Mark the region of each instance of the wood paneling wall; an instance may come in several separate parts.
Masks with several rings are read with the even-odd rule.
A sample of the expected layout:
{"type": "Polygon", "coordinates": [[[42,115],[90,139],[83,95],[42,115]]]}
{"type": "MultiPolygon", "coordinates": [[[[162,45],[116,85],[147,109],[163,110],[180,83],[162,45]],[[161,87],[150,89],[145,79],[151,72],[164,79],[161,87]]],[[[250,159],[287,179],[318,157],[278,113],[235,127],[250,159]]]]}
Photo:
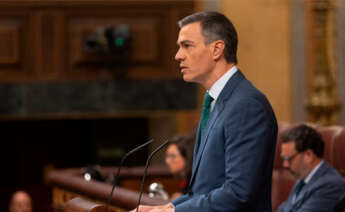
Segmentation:
{"type": "MultiPolygon", "coordinates": [[[[95,94],[91,94],[99,104],[110,104],[106,99],[113,96],[108,93],[101,95],[103,86],[99,83],[109,83],[111,92],[118,91],[114,78],[114,72],[117,68],[112,69],[106,66],[117,59],[111,56],[101,55],[91,55],[83,51],[82,45],[83,39],[88,33],[96,30],[100,27],[122,23],[127,24],[131,27],[133,34],[133,50],[126,69],[126,74],[118,81],[125,82],[141,81],[156,82],[160,80],[173,81],[180,76],[174,57],[177,49],[176,42],[178,31],[177,21],[194,11],[194,0],[37,0],[0,0],[0,83],[2,90],[0,94],[0,119],[5,120],[4,125],[10,127],[9,122],[27,121],[47,119],[56,120],[111,118],[145,117],[149,119],[149,135],[158,142],[177,133],[189,132],[192,127],[188,118],[196,114],[195,110],[189,111],[168,111],[155,113],[151,111],[138,113],[133,110],[127,112],[101,111],[79,110],[83,113],[73,112],[66,114],[62,114],[57,110],[47,113],[39,107],[36,114],[31,112],[36,110],[36,105],[45,107],[51,105],[64,110],[67,99],[64,91],[70,92],[69,88],[80,85],[90,84],[96,88],[95,94]],[[50,97],[54,100],[52,105],[48,98],[42,98],[34,91],[37,85],[37,91],[43,91],[43,96],[50,97]],[[29,109],[27,99],[32,99],[36,102],[33,106],[34,110],[29,109]],[[56,92],[62,95],[61,101],[55,96],[56,92]],[[55,105],[55,99],[60,103],[55,105]]],[[[13,137],[5,145],[9,151],[1,156],[7,160],[6,166],[10,173],[16,173],[9,177],[5,174],[1,179],[7,186],[0,189],[0,211],[6,211],[11,193],[19,188],[28,188],[33,197],[34,205],[34,211],[49,211],[49,202],[41,198],[42,194],[47,197],[48,190],[44,185],[40,185],[43,166],[53,164],[52,155],[62,144],[51,139],[37,139],[41,136],[33,136],[32,143],[27,134],[20,131],[17,136],[24,135],[14,141],[13,137]],[[34,151],[19,147],[33,144],[34,151]],[[47,151],[43,151],[41,145],[49,144],[51,148],[47,151]],[[19,174],[28,169],[32,171],[28,174],[19,174]],[[26,153],[31,156],[28,161],[26,153]],[[25,154],[20,154],[23,149],[25,154]]],[[[84,99],[93,100],[87,95],[79,95],[87,92],[87,89],[80,89],[75,100],[78,104],[84,99]]],[[[67,135],[66,141],[76,144],[75,140],[69,136],[75,133],[62,132],[56,127],[58,133],[67,135]]],[[[33,134],[44,135],[43,128],[26,128],[33,134]]],[[[164,85],[172,90],[177,90],[174,86],[164,85]]],[[[47,136],[57,137],[53,133],[47,136]]]]}
{"type": "Polygon", "coordinates": [[[64,0],[1,0],[0,5],[0,82],[23,82],[41,80],[63,81],[68,80],[87,80],[108,79],[113,77],[116,70],[110,70],[105,64],[117,59],[110,55],[99,55],[89,54],[83,51],[83,40],[88,33],[96,30],[100,27],[119,24],[127,24],[131,27],[133,39],[132,51],[125,77],[131,79],[146,79],[177,78],[179,74],[173,58],[176,51],[176,42],[178,31],[176,21],[193,11],[194,2],[190,0],[179,1],[167,0],[162,1],[154,0],[81,0],[74,1],[64,0]]]}

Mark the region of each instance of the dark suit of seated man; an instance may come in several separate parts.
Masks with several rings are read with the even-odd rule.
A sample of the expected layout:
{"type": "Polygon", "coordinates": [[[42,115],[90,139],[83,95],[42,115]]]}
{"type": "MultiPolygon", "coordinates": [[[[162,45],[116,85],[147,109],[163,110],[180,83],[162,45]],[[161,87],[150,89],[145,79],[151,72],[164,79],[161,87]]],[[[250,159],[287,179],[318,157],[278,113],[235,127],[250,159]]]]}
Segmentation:
{"type": "Polygon", "coordinates": [[[283,166],[289,170],[291,174],[295,177],[297,181],[289,196],[288,200],[281,204],[278,210],[280,212],[331,212],[335,206],[336,202],[345,191],[345,180],[340,174],[325,161],[322,158],[324,150],[324,142],[321,136],[317,131],[310,127],[305,125],[299,125],[282,135],[281,156],[284,159],[283,166]]]}

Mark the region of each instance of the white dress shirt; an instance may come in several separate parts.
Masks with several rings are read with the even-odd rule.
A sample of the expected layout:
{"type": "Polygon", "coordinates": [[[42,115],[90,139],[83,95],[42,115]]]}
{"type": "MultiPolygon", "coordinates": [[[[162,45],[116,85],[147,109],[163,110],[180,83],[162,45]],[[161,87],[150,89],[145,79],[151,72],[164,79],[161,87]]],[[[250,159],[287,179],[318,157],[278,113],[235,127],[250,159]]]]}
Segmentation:
{"type": "Polygon", "coordinates": [[[305,185],[306,184],[310,183],[309,182],[316,172],[320,167],[324,161],[323,159],[320,163],[319,161],[319,164],[316,166],[314,168],[308,175],[304,180],[305,185]]]}
{"type": "Polygon", "coordinates": [[[211,104],[211,111],[213,110],[214,106],[219,95],[228,81],[236,72],[238,70],[236,66],[234,66],[229,70],[220,78],[215,82],[207,92],[209,93],[209,94],[213,99],[212,103],[211,104]]]}

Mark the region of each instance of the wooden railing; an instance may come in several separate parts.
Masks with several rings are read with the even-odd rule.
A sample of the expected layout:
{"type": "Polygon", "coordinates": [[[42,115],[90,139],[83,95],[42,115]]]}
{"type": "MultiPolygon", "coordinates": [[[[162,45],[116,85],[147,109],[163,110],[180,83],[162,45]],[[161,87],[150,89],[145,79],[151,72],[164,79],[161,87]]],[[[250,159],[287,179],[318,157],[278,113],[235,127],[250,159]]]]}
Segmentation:
{"type": "Polygon", "coordinates": [[[99,204],[80,198],[76,197],[78,198],[73,198],[73,199],[67,202],[66,208],[65,212],[106,212],[111,212],[110,210],[108,211],[107,210],[106,206],[99,204]]]}
{"type": "MultiPolygon", "coordinates": [[[[83,171],[77,168],[75,169],[68,169],[52,171],[49,176],[50,182],[53,187],[53,205],[54,211],[66,211],[67,202],[76,197],[80,197],[88,201],[105,205],[109,197],[111,191],[112,185],[108,183],[96,181],[95,180],[87,181],[82,177],[83,171]]],[[[135,167],[133,168],[124,168],[123,167],[119,185],[115,190],[111,198],[111,210],[118,212],[127,211],[136,207],[139,195],[140,182],[143,171],[142,167],[135,167]]],[[[151,167],[148,172],[147,182],[145,184],[145,189],[151,182],[159,182],[163,184],[168,193],[172,193],[179,189],[179,181],[173,178],[165,168],[161,167],[151,167]]],[[[151,198],[146,194],[146,188],[141,201],[142,204],[157,205],[168,203],[168,201],[157,198],[151,198]]],[[[113,173],[117,168],[102,168],[102,173],[113,173]]]]}

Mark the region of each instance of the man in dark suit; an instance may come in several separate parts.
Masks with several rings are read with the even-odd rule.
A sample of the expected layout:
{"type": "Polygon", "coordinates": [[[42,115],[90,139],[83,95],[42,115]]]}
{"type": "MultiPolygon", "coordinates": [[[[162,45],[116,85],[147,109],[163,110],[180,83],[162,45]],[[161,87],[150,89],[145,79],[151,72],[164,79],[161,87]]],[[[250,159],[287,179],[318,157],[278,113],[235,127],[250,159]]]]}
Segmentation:
{"type": "Polygon", "coordinates": [[[278,210],[280,212],[331,212],[335,206],[337,201],[345,191],[345,182],[344,178],[340,176],[338,172],[329,165],[326,161],[322,160],[324,149],[324,142],[321,136],[317,131],[310,127],[305,125],[300,125],[283,134],[282,139],[281,151],[281,156],[284,160],[283,164],[297,180],[297,181],[287,201],[281,204],[278,210]]]}
{"type": "Polygon", "coordinates": [[[263,94],[254,87],[236,67],[237,59],[237,33],[232,23],[222,14],[215,12],[202,12],[185,17],[179,22],[180,30],[177,42],[179,49],[174,59],[178,61],[184,81],[199,83],[207,90],[204,101],[203,110],[195,144],[192,175],[189,185],[189,192],[171,203],[163,206],[154,207],[150,206],[141,206],[139,211],[164,212],[209,212],[214,211],[235,212],[271,212],[271,179],[277,132],[277,125],[274,113],[269,103],[263,94]]]}

